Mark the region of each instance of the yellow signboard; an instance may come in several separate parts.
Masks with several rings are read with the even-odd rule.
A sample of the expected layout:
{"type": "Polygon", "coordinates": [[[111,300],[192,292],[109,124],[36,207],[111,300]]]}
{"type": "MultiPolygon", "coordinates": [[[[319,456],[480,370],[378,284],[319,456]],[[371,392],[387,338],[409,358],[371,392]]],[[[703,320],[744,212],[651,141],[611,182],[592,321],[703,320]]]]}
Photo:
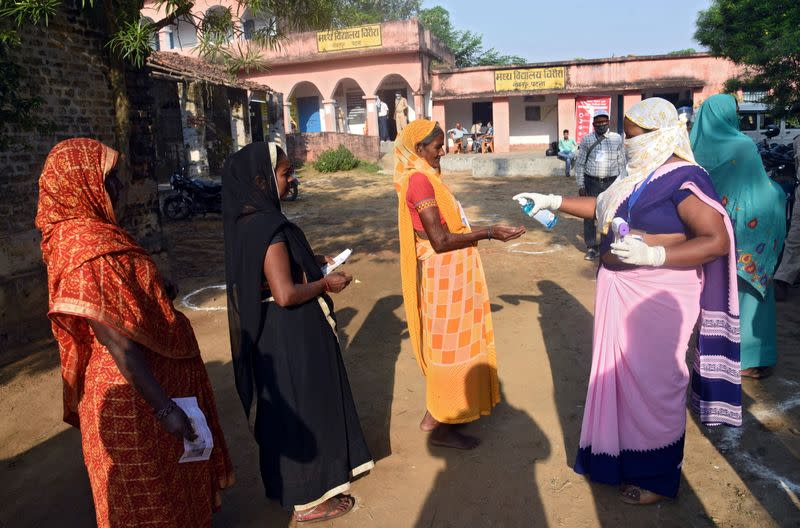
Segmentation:
{"type": "Polygon", "coordinates": [[[381,47],[382,43],[381,24],[367,25],[320,32],[317,32],[317,47],[319,53],[368,48],[381,47]]]}
{"type": "Polygon", "coordinates": [[[550,68],[516,69],[495,71],[495,92],[518,91],[530,91],[556,89],[564,88],[566,83],[566,72],[564,67],[554,67],[550,68]]]}

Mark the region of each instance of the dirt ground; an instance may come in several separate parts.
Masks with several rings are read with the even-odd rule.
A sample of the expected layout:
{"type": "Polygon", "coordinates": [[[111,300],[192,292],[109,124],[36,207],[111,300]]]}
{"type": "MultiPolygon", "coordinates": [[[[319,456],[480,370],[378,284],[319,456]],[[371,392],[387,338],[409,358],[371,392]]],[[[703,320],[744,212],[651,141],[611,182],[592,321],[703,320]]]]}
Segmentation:
{"type": "MultiPolygon", "coordinates": [[[[581,222],[562,217],[553,232],[544,232],[522,215],[510,196],[524,190],[571,193],[575,184],[563,178],[531,178],[478,181],[467,175],[448,176],[473,225],[506,221],[527,226],[529,231],[517,244],[480,243],[492,301],[503,401],[491,416],[468,426],[484,443],[472,453],[430,447],[417,427],[424,407],[424,381],[412,356],[404,324],[396,236],[396,199],[390,176],[355,172],[333,175],[305,174],[299,202],[286,205],[287,214],[303,227],[316,250],[333,255],[350,246],[355,252],[345,268],[360,281],[335,298],[342,348],[363,427],[376,461],[376,469],[352,485],[359,503],[354,513],[319,527],[380,527],[397,528],[653,526],[662,527],[739,527],[800,526],[800,290],[794,289],[792,302],[779,305],[779,363],[775,376],[763,382],[744,382],[745,420],[742,429],[705,429],[689,418],[681,492],[677,500],[640,508],[622,505],[612,487],[591,484],[571,470],[579,436],[590,363],[595,266],[582,260],[581,222]]],[[[0,373],[0,527],[93,526],[92,497],[82,460],[78,432],[61,422],[60,383],[57,352],[51,341],[4,353],[0,373]]],[[[263,496],[255,446],[234,390],[223,292],[223,264],[221,222],[217,216],[166,225],[172,246],[173,274],[182,288],[181,305],[194,325],[217,395],[223,426],[236,468],[237,484],[224,493],[223,509],[214,518],[215,527],[285,527],[289,517],[263,496]]]]}

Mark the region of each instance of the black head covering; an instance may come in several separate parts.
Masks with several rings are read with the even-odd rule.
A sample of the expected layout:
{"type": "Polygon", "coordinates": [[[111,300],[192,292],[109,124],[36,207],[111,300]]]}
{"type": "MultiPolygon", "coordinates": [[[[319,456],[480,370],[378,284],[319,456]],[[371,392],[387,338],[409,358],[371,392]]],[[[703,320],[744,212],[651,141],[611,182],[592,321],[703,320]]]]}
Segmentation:
{"type": "Polygon", "coordinates": [[[237,391],[248,417],[254,395],[253,356],[262,329],[265,306],[261,301],[264,259],[269,244],[279,231],[284,233],[291,258],[301,267],[310,282],[322,279],[322,273],[314,258],[314,254],[303,232],[283,215],[274,172],[267,143],[259,142],[248,145],[228,158],[223,171],[223,213],[225,248],[226,282],[228,297],[228,313],[232,355],[237,391]]]}

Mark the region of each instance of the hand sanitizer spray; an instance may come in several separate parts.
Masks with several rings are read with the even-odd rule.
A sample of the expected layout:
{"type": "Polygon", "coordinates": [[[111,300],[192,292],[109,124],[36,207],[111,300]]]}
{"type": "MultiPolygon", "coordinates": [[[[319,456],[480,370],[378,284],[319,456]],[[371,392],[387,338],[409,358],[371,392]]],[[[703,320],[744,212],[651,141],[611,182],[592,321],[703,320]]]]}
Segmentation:
{"type": "Polygon", "coordinates": [[[531,214],[535,205],[534,202],[525,198],[519,198],[517,200],[521,207],[523,212],[528,216],[533,218],[543,225],[548,230],[553,229],[557,223],[557,216],[552,212],[545,209],[540,210],[535,214],[531,214]]]}

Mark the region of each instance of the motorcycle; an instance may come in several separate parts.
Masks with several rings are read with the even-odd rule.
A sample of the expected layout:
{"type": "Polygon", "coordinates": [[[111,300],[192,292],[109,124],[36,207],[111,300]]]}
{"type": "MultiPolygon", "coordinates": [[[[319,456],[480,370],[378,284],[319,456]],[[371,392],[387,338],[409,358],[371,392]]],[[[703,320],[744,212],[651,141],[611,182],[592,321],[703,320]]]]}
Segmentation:
{"type": "Polygon", "coordinates": [[[767,141],[780,133],[780,128],[771,124],[764,133],[765,139],[757,145],[765,169],[771,179],[780,185],[786,196],[787,231],[795,204],[795,193],[798,183],[796,172],[796,163],[792,145],[782,145],[775,143],[771,144],[767,141]]]}
{"type": "Polygon", "coordinates": [[[289,189],[287,195],[282,198],[283,201],[293,201],[297,200],[299,193],[299,189],[300,181],[298,176],[293,172],[293,180],[289,184],[289,189]]]}
{"type": "Polygon", "coordinates": [[[185,169],[181,168],[170,177],[170,184],[173,190],[172,194],[164,200],[163,212],[166,217],[172,220],[184,219],[199,214],[215,213],[222,214],[222,188],[220,184],[191,179],[186,174],[185,169]]]}

